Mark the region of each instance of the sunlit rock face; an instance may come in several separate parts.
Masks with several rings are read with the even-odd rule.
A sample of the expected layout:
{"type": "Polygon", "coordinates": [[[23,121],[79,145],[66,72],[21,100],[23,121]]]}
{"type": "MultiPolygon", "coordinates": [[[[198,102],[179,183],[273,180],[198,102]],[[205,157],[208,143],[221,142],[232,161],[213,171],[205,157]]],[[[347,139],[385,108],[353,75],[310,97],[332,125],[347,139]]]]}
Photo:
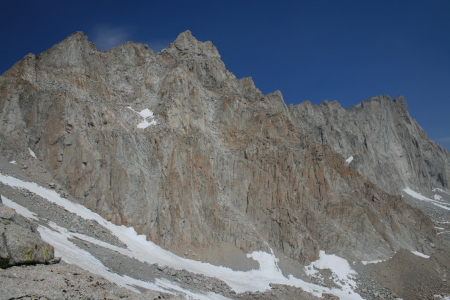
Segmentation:
{"type": "MultiPolygon", "coordinates": [[[[98,51],[82,32],[77,32],[38,56],[28,55],[0,77],[1,152],[11,160],[30,148],[36,155],[43,167],[53,174],[58,182],[71,192],[71,197],[115,223],[132,226],[150,240],[172,251],[188,246],[214,251],[227,244],[246,252],[263,249],[267,251],[267,245],[291,258],[303,262],[316,259],[320,249],[347,257],[368,260],[386,257],[401,248],[425,252],[430,241],[436,238],[431,221],[420,211],[405,204],[401,197],[388,194],[395,186],[385,185],[387,178],[369,181],[356,171],[362,172],[355,164],[364,158],[359,140],[337,152],[334,142],[322,143],[313,132],[318,124],[306,119],[318,115],[326,121],[327,115],[306,105],[288,109],[279,92],[263,95],[249,78],[238,79],[226,69],[216,48],[210,42],[200,43],[187,30],[162,52],[155,53],[145,45],[128,42],[107,51],[98,51]],[[357,157],[350,167],[340,153],[357,157]],[[379,182],[384,190],[372,183],[379,182]]],[[[347,111],[358,116],[358,107],[347,111]]],[[[353,142],[349,137],[341,143],[353,142]]],[[[388,178],[388,172],[378,174],[388,178]]]]}
{"type": "Polygon", "coordinates": [[[414,119],[409,116],[406,102],[403,96],[392,99],[388,96],[378,96],[366,100],[359,104],[345,110],[335,101],[331,102],[325,101],[319,105],[313,105],[308,101],[295,106],[289,106],[289,113],[291,118],[297,127],[321,144],[329,146],[346,157],[354,156],[350,166],[356,170],[368,179],[390,193],[397,194],[405,187],[410,187],[416,190],[429,191],[435,188],[441,188],[448,189],[450,182],[450,153],[432,141],[414,119]]]}

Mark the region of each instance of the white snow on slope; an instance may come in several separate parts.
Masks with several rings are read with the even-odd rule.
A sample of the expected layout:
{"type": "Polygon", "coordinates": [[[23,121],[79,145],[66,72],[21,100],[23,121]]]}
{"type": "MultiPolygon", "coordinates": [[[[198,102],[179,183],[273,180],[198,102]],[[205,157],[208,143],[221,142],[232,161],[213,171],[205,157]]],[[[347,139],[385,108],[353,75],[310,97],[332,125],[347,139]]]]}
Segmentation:
{"type": "Polygon", "coordinates": [[[441,196],[437,194],[436,194],[432,197],[436,200],[439,201],[443,201],[443,200],[442,196],[441,196]]]}
{"type": "Polygon", "coordinates": [[[428,255],[426,255],[420,252],[416,251],[412,251],[412,253],[420,257],[425,258],[430,258],[430,256],[428,255]]]}
{"type": "Polygon", "coordinates": [[[34,152],[29,148],[28,147],[29,153],[32,157],[37,158],[34,152]]]}
{"type": "Polygon", "coordinates": [[[373,261],[362,261],[360,262],[364,265],[371,264],[375,264],[380,263],[385,261],[387,260],[375,260],[373,261]]]}
{"type": "Polygon", "coordinates": [[[39,220],[38,219],[36,216],[36,214],[30,211],[26,208],[18,204],[3,196],[2,195],[2,200],[3,204],[11,208],[13,208],[16,212],[17,213],[29,219],[35,220],[39,220]]]}
{"type": "MultiPolygon", "coordinates": [[[[362,261],[360,262],[364,265],[371,264],[375,264],[383,262],[388,260],[391,258],[383,260],[367,261],[362,261]]],[[[417,251],[409,251],[412,253],[418,256],[425,258],[429,258],[430,256],[417,251]]]]}
{"type": "Polygon", "coordinates": [[[62,257],[64,261],[78,266],[93,273],[97,274],[118,285],[129,289],[139,293],[137,289],[131,286],[134,285],[149,289],[164,292],[169,292],[154,284],[131,278],[127,276],[122,276],[111,272],[97,259],[88,252],[78,247],[67,239],[72,237],[67,230],[53,223],[51,227],[57,231],[41,226],[39,226],[38,230],[43,240],[52,245],[55,249],[55,256],[62,257]]]}
{"type": "Polygon", "coordinates": [[[81,217],[88,220],[91,219],[96,220],[100,224],[104,226],[109,222],[105,220],[99,215],[91,211],[82,205],[72,202],[67,199],[61,197],[56,191],[44,188],[33,182],[26,182],[16,178],[6,175],[0,174],[0,181],[12,187],[18,188],[22,188],[30,191],[46,199],[51,202],[59,205],[64,207],[69,211],[77,214],[81,217]]]}
{"type": "Polygon", "coordinates": [[[434,295],[434,298],[437,300],[450,300],[450,296],[436,295],[434,295]]]}
{"type": "Polygon", "coordinates": [[[352,156],[350,156],[350,157],[346,159],[347,164],[349,164],[353,161],[354,157],[352,156]]]}
{"type": "Polygon", "coordinates": [[[186,290],[167,280],[163,279],[156,280],[155,284],[133,278],[126,275],[119,275],[112,272],[96,258],[88,252],[78,247],[67,239],[74,237],[68,230],[51,222],[50,225],[55,231],[42,226],[38,229],[44,241],[55,247],[55,256],[60,256],[67,262],[78,266],[93,273],[100,275],[110,281],[115,283],[119,286],[125,287],[135,292],[141,292],[132,286],[138,286],[146,289],[173,294],[173,291],[179,292],[189,299],[210,300],[224,300],[229,298],[213,293],[209,293],[206,295],[199,294],[186,290]]]}
{"type": "Polygon", "coordinates": [[[435,188],[431,191],[436,192],[438,192],[445,193],[449,195],[450,195],[450,193],[447,192],[439,188],[435,188]]]}
{"type": "Polygon", "coordinates": [[[450,210],[450,207],[444,205],[445,203],[446,202],[442,202],[428,198],[414,191],[409,188],[404,188],[403,191],[413,197],[418,200],[430,202],[436,206],[437,206],[446,210],[450,210]]]}
{"type": "MultiPolygon", "coordinates": [[[[289,275],[288,278],[284,277],[277,265],[277,259],[274,254],[258,251],[248,254],[248,257],[258,261],[260,265],[259,270],[243,271],[237,271],[221,266],[217,266],[180,257],[166,250],[147,240],[144,235],[137,235],[134,229],[115,225],[80,204],[73,203],[64,198],[54,191],[41,187],[35,183],[22,181],[13,177],[0,174],[0,181],[13,187],[26,189],[46,199],[63,207],[69,211],[77,214],[85,219],[93,219],[108,229],[127,245],[127,249],[120,248],[80,234],[74,233],[55,227],[58,231],[42,228],[43,234],[62,256],[64,260],[70,261],[76,253],[71,253],[69,248],[75,249],[72,243],[68,244],[65,240],[70,236],[76,237],[116,251],[120,253],[151,264],[155,263],[177,269],[185,269],[191,272],[204,274],[205,276],[218,278],[226,282],[237,293],[248,291],[263,291],[271,288],[269,283],[275,283],[296,286],[319,297],[324,293],[330,293],[345,299],[364,299],[353,290],[354,283],[352,281],[353,271],[345,260],[334,255],[328,256],[321,250],[321,256],[316,267],[330,268],[335,275],[336,280],[343,280],[342,289],[332,289],[309,283],[289,275]]],[[[86,270],[96,273],[102,270],[100,265],[93,263],[84,265],[86,270]]],[[[121,276],[111,276],[111,280],[126,280],[121,276]]],[[[212,295],[207,299],[213,299],[212,295]]]]}
{"type": "Polygon", "coordinates": [[[126,107],[133,111],[137,113],[143,118],[144,118],[144,121],[138,124],[137,127],[143,129],[144,129],[152,125],[157,125],[156,119],[155,121],[154,119],[154,115],[152,111],[148,109],[145,109],[140,112],[135,111],[132,107],[126,107]],[[149,118],[150,118],[150,122],[146,119],[149,118]]]}
{"type": "Polygon", "coordinates": [[[436,223],[441,224],[450,224],[450,222],[448,221],[435,221],[436,223]]]}
{"type": "Polygon", "coordinates": [[[327,255],[324,251],[320,251],[318,260],[314,261],[309,265],[304,268],[306,275],[313,276],[319,272],[318,269],[329,269],[333,272],[332,278],[334,282],[338,285],[342,287],[343,291],[347,291],[350,295],[356,287],[355,277],[357,274],[350,266],[348,262],[344,259],[333,254],[327,255]]]}
{"type": "MultiPolygon", "coordinates": [[[[38,230],[43,240],[53,246],[55,250],[55,257],[60,257],[68,263],[76,265],[95,274],[99,275],[110,281],[115,283],[119,286],[127,288],[135,292],[140,293],[140,291],[133,286],[138,286],[146,289],[173,294],[175,290],[189,299],[210,300],[221,300],[230,299],[220,295],[210,292],[205,295],[199,294],[186,290],[167,280],[158,279],[155,283],[151,283],[140,280],[124,275],[119,275],[112,272],[96,258],[88,252],[80,248],[68,239],[76,237],[88,241],[98,241],[82,234],[74,234],[52,222],[48,223],[52,229],[39,225],[38,230]]],[[[16,212],[27,218],[31,219],[38,220],[33,213],[26,208],[12,201],[5,197],[2,197],[3,203],[7,206],[16,210],[16,212]]],[[[109,248],[114,249],[112,245],[105,243],[95,243],[109,248]]],[[[125,254],[132,257],[132,253],[130,252],[125,254]]],[[[115,247],[122,250],[124,248],[115,247]]]]}

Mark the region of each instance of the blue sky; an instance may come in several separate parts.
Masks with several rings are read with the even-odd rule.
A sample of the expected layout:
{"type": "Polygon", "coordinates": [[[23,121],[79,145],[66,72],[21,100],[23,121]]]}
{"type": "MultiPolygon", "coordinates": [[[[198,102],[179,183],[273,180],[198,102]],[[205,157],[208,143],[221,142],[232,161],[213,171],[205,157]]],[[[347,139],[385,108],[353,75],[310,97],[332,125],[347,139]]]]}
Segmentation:
{"type": "Polygon", "coordinates": [[[84,31],[99,48],[104,50],[129,40],[148,44],[152,49],[159,51],[175,40],[179,33],[189,29],[200,42],[210,40],[217,47],[228,70],[234,73],[238,78],[251,76],[260,90],[265,94],[280,89],[287,104],[295,104],[308,100],[316,104],[326,100],[338,100],[343,107],[347,108],[375,95],[405,96],[411,113],[432,139],[450,151],[450,0],[408,1],[385,0],[371,1],[320,0],[308,1],[194,1],[101,1],[66,0],[52,1],[18,1],[3,2],[0,12],[0,74],[28,53],[41,53],[75,31],[84,31]]]}

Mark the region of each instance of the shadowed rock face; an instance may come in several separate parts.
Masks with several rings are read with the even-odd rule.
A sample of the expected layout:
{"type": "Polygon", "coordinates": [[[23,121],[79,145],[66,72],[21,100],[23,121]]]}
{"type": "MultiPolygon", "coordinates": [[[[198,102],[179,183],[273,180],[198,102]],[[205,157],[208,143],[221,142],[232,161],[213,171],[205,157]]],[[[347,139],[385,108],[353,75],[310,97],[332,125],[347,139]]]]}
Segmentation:
{"type": "Polygon", "coordinates": [[[343,157],[328,145],[323,145],[308,135],[309,131],[298,119],[300,108],[288,111],[279,92],[263,96],[250,78],[237,79],[226,70],[215,47],[210,42],[200,43],[188,31],[181,34],[174,43],[160,53],[155,53],[145,45],[129,42],[107,51],[96,50],[83,33],[78,32],[38,56],[28,55],[0,77],[1,149],[3,154],[11,159],[30,148],[46,168],[70,191],[73,198],[117,224],[132,226],[150,240],[172,251],[189,245],[213,249],[220,248],[221,243],[233,243],[243,251],[268,250],[267,245],[300,261],[317,259],[319,248],[352,258],[372,259],[384,257],[401,248],[427,252],[428,242],[436,237],[431,221],[421,211],[407,206],[400,197],[387,194],[347,165],[343,157]],[[145,120],[137,113],[145,109],[153,110],[155,124],[143,129],[137,126],[145,120]]]}
{"type": "Polygon", "coordinates": [[[401,96],[392,99],[388,96],[376,96],[345,110],[336,101],[330,102],[325,101],[319,105],[313,105],[308,101],[295,106],[289,106],[289,113],[296,126],[323,145],[327,144],[345,157],[354,156],[350,166],[379,186],[390,193],[397,194],[405,187],[410,187],[416,190],[428,191],[434,188],[449,189],[450,169],[450,154],[439,145],[431,141],[415,120],[410,117],[405,99],[401,96]]]}

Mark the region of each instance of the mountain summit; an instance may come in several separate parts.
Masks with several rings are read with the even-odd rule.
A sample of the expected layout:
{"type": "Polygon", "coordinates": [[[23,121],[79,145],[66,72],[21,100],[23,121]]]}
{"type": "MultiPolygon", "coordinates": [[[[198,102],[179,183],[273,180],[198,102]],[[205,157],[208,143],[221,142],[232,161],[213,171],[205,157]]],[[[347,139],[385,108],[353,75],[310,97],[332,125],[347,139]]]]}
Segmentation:
{"type": "Polygon", "coordinates": [[[106,51],[97,50],[83,33],[77,32],[38,56],[28,55],[0,77],[0,152],[9,161],[21,161],[31,151],[36,157],[35,164],[50,174],[73,202],[80,203],[115,224],[130,226],[156,244],[179,255],[193,251],[203,254],[197,258],[213,264],[234,267],[245,260],[245,254],[257,251],[271,252],[286,258],[280,265],[308,263],[319,258],[321,250],[353,260],[370,260],[387,259],[401,249],[430,254],[438,242],[436,231],[430,218],[420,210],[407,204],[399,194],[407,187],[424,192],[436,188],[448,191],[450,154],[432,141],[409,115],[404,98],[374,97],[346,110],[336,102],[325,102],[317,106],[307,102],[294,106],[286,106],[279,91],[265,96],[256,88],[251,78],[238,79],[226,69],[216,48],[209,42],[201,43],[187,30],[163,51],[155,53],[145,45],[128,42],[106,51]]]}

